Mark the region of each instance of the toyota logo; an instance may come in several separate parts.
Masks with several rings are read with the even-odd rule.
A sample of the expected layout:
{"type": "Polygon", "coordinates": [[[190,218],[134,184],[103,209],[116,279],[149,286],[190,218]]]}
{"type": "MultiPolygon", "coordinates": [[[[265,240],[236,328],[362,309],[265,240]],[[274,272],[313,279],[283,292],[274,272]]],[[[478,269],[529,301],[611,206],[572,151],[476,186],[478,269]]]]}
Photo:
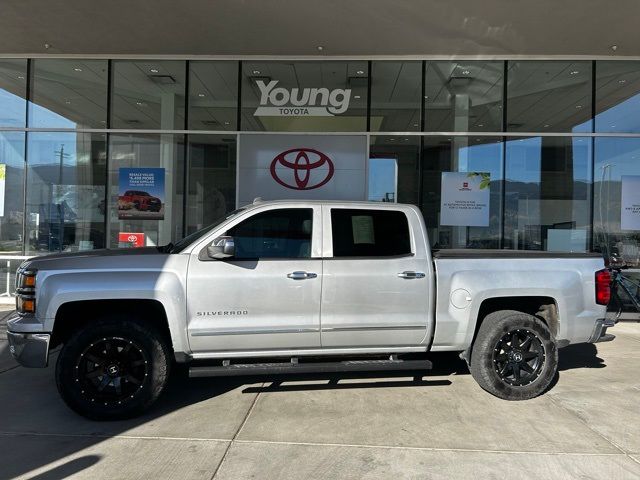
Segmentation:
{"type": "Polygon", "coordinates": [[[128,236],[127,240],[132,243],[135,243],[137,240],[137,236],[133,235],[129,235],[131,236],[128,236]]]}
{"type": "Polygon", "coordinates": [[[276,156],[272,162],[270,168],[271,175],[276,182],[287,188],[297,190],[310,190],[318,188],[324,185],[331,180],[334,172],[334,167],[333,163],[327,155],[314,149],[306,148],[298,148],[285,151],[276,156]]]}

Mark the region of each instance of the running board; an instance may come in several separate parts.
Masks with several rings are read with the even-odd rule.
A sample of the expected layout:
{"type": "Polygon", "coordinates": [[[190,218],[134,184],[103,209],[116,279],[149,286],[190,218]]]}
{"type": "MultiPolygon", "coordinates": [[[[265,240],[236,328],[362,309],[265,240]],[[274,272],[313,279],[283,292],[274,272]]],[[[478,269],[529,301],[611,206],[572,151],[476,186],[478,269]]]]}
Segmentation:
{"type": "Polygon", "coordinates": [[[356,372],[377,371],[430,370],[433,364],[427,360],[393,360],[359,360],[335,362],[302,363],[292,362],[257,363],[253,364],[224,364],[220,366],[195,366],[189,368],[189,377],[207,377],[224,376],[307,373],[356,372]]]}

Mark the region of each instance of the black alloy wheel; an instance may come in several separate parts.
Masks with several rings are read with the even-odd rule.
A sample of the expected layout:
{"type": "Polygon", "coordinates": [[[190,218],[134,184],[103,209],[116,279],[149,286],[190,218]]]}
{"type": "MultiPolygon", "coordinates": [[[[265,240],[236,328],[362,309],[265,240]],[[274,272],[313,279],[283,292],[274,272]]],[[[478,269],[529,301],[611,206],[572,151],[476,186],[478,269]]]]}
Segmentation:
{"type": "Polygon", "coordinates": [[[541,318],[524,312],[512,310],[500,310],[488,314],[483,319],[472,347],[469,366],[471,374],[483,389],[500,398],[507,400],[527,400],[542,394],[551,386],[558,373],[558,350],[555,338],[548,325],[541,318]]]}
{"type": "Polygon", "coordinates": [[[75,368],[75,381],[79,383],[81,388],[81,393],[93,402],[99,402],[107,406],[114,403],[120,405],[132,400],[142,389],[144,380],[149,374],[149,360],[141,347],[132,341],[119,337],[105,337],[89,345],[81,355],[75,368]]]}
{"type": "Polygon", "coordinates": [[[88,418],[99,420],[111,420],[129,418],[141,414],[153,404],[165,389],[170,372],[172,351],[169,341],[152,322],[113,313],[98,320],[90,320],[66,340],[58,356],[56,367],[56,384],[63,399],[71,409],[88,418]]]}
{"type": "Polygon", "coordinates": [[[534,332],[526,329],[517,329],[503,335],[497,343],[493,355],[493,363],[496,372],[503,381],[511,385],[518,386],[529,385],[538,378],[543,368],[545,359],[545,353],[543,343],[534,332]]]}

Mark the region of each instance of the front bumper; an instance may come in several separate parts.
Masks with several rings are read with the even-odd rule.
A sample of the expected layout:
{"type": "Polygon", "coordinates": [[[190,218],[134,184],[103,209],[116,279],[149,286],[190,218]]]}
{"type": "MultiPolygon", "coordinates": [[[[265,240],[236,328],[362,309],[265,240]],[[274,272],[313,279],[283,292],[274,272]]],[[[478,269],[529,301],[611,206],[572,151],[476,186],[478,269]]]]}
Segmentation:
{"type": "Polygon", "coordinates": [[[8,332],[7,335],[9,344],[10,352],[15,359],[24,367],[42,368],[48,366],[48,354],[49,350],[50,334],[40,333],[24,333],[8,332]]]}
{"type": "Polygon", "coordinates": [[[588,342],[591,343],[607,342],[615,339],[614,335],[606,333],[607,328],[615,326],[616,321],[607,317],[602,319],[598,319],[594,328],[594,330],[588,342]]]}

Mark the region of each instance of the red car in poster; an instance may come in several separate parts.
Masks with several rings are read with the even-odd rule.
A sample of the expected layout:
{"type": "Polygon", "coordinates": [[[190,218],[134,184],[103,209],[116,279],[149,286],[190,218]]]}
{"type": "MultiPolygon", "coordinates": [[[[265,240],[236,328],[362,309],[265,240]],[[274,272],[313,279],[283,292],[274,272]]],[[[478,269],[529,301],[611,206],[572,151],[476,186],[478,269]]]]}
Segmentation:
{"type": "Polygon", "coordinates": [[[151,195],[145,191],[129,190],[119,197],[119,205],[130,205],[138,211],[143,211],[158,212],[161,210],[162,204],[161,200],[157,197],[151,195]]]}

